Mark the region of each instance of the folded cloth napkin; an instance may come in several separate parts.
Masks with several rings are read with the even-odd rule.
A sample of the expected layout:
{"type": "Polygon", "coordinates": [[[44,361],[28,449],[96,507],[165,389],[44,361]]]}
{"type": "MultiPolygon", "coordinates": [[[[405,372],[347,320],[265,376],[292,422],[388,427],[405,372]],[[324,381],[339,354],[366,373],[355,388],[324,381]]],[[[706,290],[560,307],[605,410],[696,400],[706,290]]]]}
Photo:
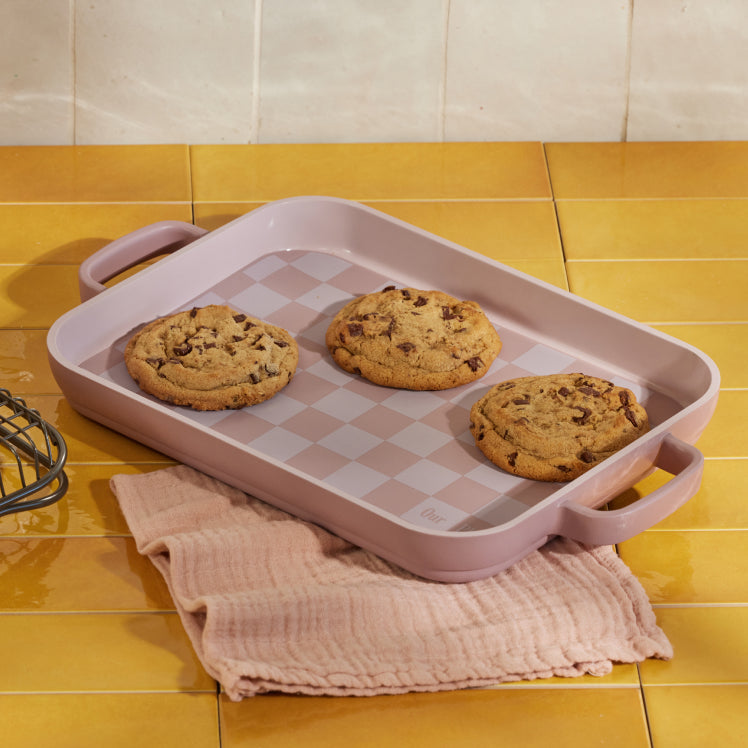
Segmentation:
{"type": "Polygon", "coordinates": [[[671,645],[659,627],[643,588],[610,547],[586,547],[567,539],[555,539],[496,576],[473,582],[450,584],[421,579],[316,526],[289,515],[182,464],[142,475],[115,475],[111,483],[141,554],[148,556],[166,580],[179,615],[202,664],[233,701],[268,691],[324,695],[367,695],[454,689],[553,676],[604,675],[614,663],[672,657],[671,645]]]}

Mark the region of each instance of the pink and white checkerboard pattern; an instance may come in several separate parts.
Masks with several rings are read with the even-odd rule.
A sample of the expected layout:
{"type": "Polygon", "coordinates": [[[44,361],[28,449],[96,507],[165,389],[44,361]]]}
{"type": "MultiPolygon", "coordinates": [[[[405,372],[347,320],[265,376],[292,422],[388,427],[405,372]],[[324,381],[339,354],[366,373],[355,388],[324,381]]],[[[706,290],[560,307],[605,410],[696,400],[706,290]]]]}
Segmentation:
{"type": "MultiPolygon", "coordinates": [[[[581,371],[603,376],[632,389],[649,409],[658,397],[615,375],[534,340],[494,321],[503,341],[502,352],[485,377],[469,385],[442,391],[413,392],[380,387],[343,371],[332,362],[324,342],[325,332],[336,311],[353,297],[399,283],[333,254],[312,251],[292,250],[266,255],[183,305],[182,309],[221,303],[285,328],[295,336],[301,353],[297,373],[289,385],[270,400],[238,411],[196,412],[182,407],[179,412],[206,427],[326,483],[334,489],[373,505],[415,525],[432,529],[460,531],[491,528],[513,519],[552,494],[559,486],[517,478],[489,463],[475,445],[469,429],[469,407],[495,383],[519,376],[581,371]]],[[[160,402],[141,392],[127,373],[122,356],[127,338],[83,363],[84,368],[153,401],[160,402]]],[[[666,402],[659,410],[671,410],[666,402]]],[[[159,403],[165,409],[177,407],[159,403]]]]}

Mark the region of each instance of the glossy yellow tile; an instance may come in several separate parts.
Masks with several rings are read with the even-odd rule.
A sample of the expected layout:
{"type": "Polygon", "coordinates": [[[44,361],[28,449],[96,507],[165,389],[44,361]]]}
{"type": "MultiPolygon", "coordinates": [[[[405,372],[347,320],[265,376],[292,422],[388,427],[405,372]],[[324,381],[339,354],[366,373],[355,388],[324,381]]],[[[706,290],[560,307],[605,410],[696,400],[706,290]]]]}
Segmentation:
{"type": "Polygon", "coordinates": [[[189,203],[138,203],[134,204],[48,204],[0,205],[0,224],[4,228],[0,238],[0,263],[21,264],[79,264],[93,253],[114,240],[141,227],[164,220],[191,222],[192,212],[189,203]]]}
{"type": "Polygon", "coordinates": [[[15,396],[30,394],[46,394],[59,392],[59,388],[52,374],[48,363],[46,343],[47,330],[31,330],[18,329],[4,330],[0,329],[0,383],[15,396]]]}
{"type": "Polygon", "coordinates": [[[568,282],[564,264],[561,259],[535,260],[513,260],[511,259],[504,262],[508,266],[558,287],[564,290],[568,290],[568,282]]]}
{"type": "Polygon", "coordinates": [[[727,684],[748,683],[748,606],[710,606],[706,607],[659,607],[655,610],[659,624],[672,643],[674,655],[670,661],[648,660],[639,665],[643,685],[708,684],[723,683],[727,684]]]}
{"type": "Polygon", "coordinates": [[[176,613],[80,613],[74,614],[32,613],[26,614],[0,614],[0,658],[4,664],[0,671],[0,693],[138,691],[159,692],[215,691],[215,682],[207,674],[198,660],[176,613]]]}
{"type": "Polygon", "coordinates": [[[0,537],[0,584],[5,592],[1,605],[4,612],[126,611],[175,610],[166,584],[151,562],[138,553],[133,538],[65,537],[0,537]]]}
{"type": "Polygon", "coordinates": [[[748,388],[748,369],[745,365],[745,352],[748,348],[748,322],[736,324],[725,323],[702,325],[697,324],[669,325],[663,324],[654,326],[659,330],[682,340],[694,346],[712,358],[720,370],[722,388],[748,388]]]}
{"type": "Polygon", "coordinates": [[[748,199],[714,200],[698,200],[603,200],[557,201],[557,210],[566,258],[572,259],[643,259],[726,258],[735,259],[748,257],[748,246],[745,240],[745,227],[748,222],[748,199]]]}
{"type": "Polygon", "coordinates": [[[4,694],[1,699],[0,742],[8,746],[26,746],[38,748],[83,748],[87,746],[105,746],[109,748],[130,748],[134,745],[163,748],[183,748],[188,745],[203,748],[220,748],[215,694],[202,693],[168,694],[4,694]]]}
{"type": "Polygon", "coordinates": [[[555,213],[552,203],[531,201],[436,201],[432,202],[404,201],[368,202],[369,206],[498,261],[521,260],[546,260],[563,258],[555,213]]]}
{"type": "MultiPolygon", "coordinates": [[[[748,483],[748,459],[706,459],[702,481],[698,492],[681,507],[651,529],[658,530],[713,530],[736,529],[748,530],[748,504],[745,500],[744,493],[745,487],[748,483]]],[[[612,508],[621,508],[651,493],[669,480],[672,476],[664,471],[658,470],[609,503],[612,508]]]]}
{"type": "Polygon", "coordinates": [[[129,465],[123,463],[105,464],[86,464],[68,463],[64,468],[69,480],[69,487],[62,499],[48,507],[27,512],[23,512],[0,517],[0,536],[58,536],[130,535],[129,529],[115,497],[109,486],[110,477],[119,473],[141,473],[164,468],[168,462],[151,464],[129,465]]]}
{"type": "Polygon", "coordinates": [[[211,231],[224,225],[248,213],[266,203],[260,202],[247,202],[202,202],[194,204],[194,221],[196,225],[211,231]]]}
{"type": "Polygon", "coordinates": [[[618,545],[620,557],[640,581],[653,604],[748,604],[748,530],[703,531],[646,531],[618,545]]]}
{"type": "Polygon", "coordinates": [[[30,147],[0,146],[0,173],[4,175],[0,185],[0,203],[125,202],[189,202],[191,198],[188,148],[182,145],[94,145],[73,147],[44,146],[30,147]]]}
{"type": "Polygon", "coordinates": [[[486,747],[505,746],[579,748],[602,744],[624,748],[649,748],[649,743],[640,691],[636,689],[621,688],[579,689],[542,689],[480,690],[349,699],[281,696],[259,696],[248,701],[233,703],[220,698],[222,748],[235,748],[258,745],[268,748],[302,745],[306,747],[345,748],[354,744],[362,748],[456,746],[486,747]]]}
{"type": "Polygon", "coordinates": [[[59,316],[80,303],[78,284],[78,267],[71,265],[38,266],[10,265],[0,267],[0,328],[48,328],[59,316]],[[44,304],[39,303],[40,298],[44,299],[44,304]]]}
{"type": "Polygon", "coordinates": [[[748,420],[748,390],[724,390],[719,393],[719,398],[715,412],[705,430],[696,445],[705,456],[711,458],[748,458],[748,430],[744,427],[748,420]]]}
{"type": "Polygon", "coordinates": [[[70,462],[137,462],[154,463],[159,462],[172,463],[168,457],[77,413],[63,396],[49,396],[31,396],[26,400],[29,406],[37,409],[41,415],[61,433],[67,444],[70,462]]]}
{"type": "Polygon", "coordinates": [[[653,745],[659,748],[702,748],[706,746],[742,746],[748,744],[748,712],[745,707],[748,702],[748,685],[704,686],[648,686],[644,688],[644,695],[653,745]]]}
{"type": "Polygon", "coordinates": [[[631,198],[748,198],[748,142],[704,142],[691,142],[547,143],[545,148],[554,196],[558,199],[631,198]]]}
{"type": "Polygon", "coordinates": [[[394,143],[258,145],[196,145],[191,147],[194,202],[267,201],[295,195],[328,195],[358,200],[443,199],[547,199],[551,196],[542,145],[532,142],[502,143],[394,143]]]}
{"type": "Polygon", "coordinates": [[[695,322],[742,322],[748,320],[748,298],[744,291],[748,286],[748,261],[739,260],[649,261],[567,261],[570,291],[640,321],[650,323],[695,322]]]}

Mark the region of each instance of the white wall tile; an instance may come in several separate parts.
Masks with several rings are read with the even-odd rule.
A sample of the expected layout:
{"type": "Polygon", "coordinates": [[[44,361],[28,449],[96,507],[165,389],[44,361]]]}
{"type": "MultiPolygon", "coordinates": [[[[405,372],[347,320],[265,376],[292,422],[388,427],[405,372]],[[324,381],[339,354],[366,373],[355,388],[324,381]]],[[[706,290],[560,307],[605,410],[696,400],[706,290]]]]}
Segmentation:
{"type": "Polygon", "coordinates": [[[215,3],[204,0],[87,0],[76,4],[76,141],[81,144],[190,142],[248,142],[252,135],[252,105],[254,34],[254,0],[221,0],[215,3]]]}
{"type": "Polygon", "coordinates": [[[446,95],[445,134],[446,140],[620,140],[624,128],[626,95],[627,49],[630,19],[630,0],[576,0],[562,3],[551,0],[452,0],[450,12],[446,95]]]}
{"type": "Polygon", "coordinates": [[[663,140],[748,139],[748,3],[744,0],[636,0],[633,22],[628,140],[663,140]]]}
{"type": "Polygon", "coordinates": [[[441,95],[446,4],[441,0],[356,0],[264,0],[263,7],[260,83],[260,142],[348,142],[441,140],[441,95]]]}
{"type": "Polygon", "coordinates": [[[73,74],[69,0],[1,0],[0,5],[0,145],[45,145],[73,143],[73,74]]]}

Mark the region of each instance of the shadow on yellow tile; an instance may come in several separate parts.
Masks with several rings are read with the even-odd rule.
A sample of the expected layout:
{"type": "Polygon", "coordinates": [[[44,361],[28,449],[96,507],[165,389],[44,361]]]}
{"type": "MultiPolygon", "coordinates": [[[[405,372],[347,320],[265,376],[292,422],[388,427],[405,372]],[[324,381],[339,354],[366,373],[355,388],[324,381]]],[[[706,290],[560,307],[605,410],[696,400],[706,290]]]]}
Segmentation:
{"type": "Polygon", "coordinates": [[[745,634],[748,629],[748,607],[718,606],[693,607],[655,607],[657,621],[672,643],[674,655],[670,661],[648,660],[639,665],[643,685],[711,684],[722,683],[731,684],[748,682],[748,639],[745,634]]]}
{"type": "Polygon", "coordinates": [[[748,701],[748,684],[744,685],[706,686],[648,686],[644,688],[644,696],[653,743],[658,748],[701,748],[708,746],[736,747],[748,744],[748,711],[744,708],[748,701]]]}
{"type": "Polygon", "coordinates": [[[222,744],[224,748],[258,745],[268,748],[301,744],[307,747],[343,748],[355,744],[361,748],[383,748],[387,746],[470,746],[475,748],[522,745],[527,748],[552,745],[560,747],[578,748],[600,744],[630,748],[647,748],[649,744],[640,691],[632,688],[476,690],[428,694],[411,694],[353,699],[270,695],[234,703],[222,696],[220,700],[222,744]]]}
{"type": "Polygon", "coordinates": [[[8,746],[53,746],[57,748],[84,748],[89,745],[110,748],[130,748],[134,745],[163,748],[182,748],[186,746],[215,747],[219,745],[216,695],[207,693],[163,694],[156,693],[138,694],[125,693],[111,694],[7,694],[3,694],[4,717],[0,732],[4,744],[8,746]]]}
{"type": "Polygon", "coordinates": [[[620,556],[642,584],[652,604],[748,604],[748,530],[695,530],[691,531],[645,531],[618,545],[620,556]]]}
{"type": "Polygon", "coordinates": [[[192,213],[190,204],[137,203],[133,204],[52,204],[0,205],[0,224],[5,228],[0,237],[0,262],[18,264],[79,264],[96,251],[124,235],[150,224],[166,220],[192,222],[192,213]]]}
{"type": "Polygon", "coordinates": [[[0,616],[0,657],[4,665],[0,672],[0,691],[13,693],[26,692],[103,692],[107,691],[188,692],[215,692],[215,682],[205,672],[195,654],[177,613],[30,613],[0,616]]]}
{"type": "MultiPolygon", "coordinates": [[[[743,496],[744,488],[748,483],[748,460],[710,460],[705,460],[704,471],[700,487],[696,494],[678,509],[653,527],[654,530],[744,529],[748,531],[748,504],[743,496]]],[[[609,503],[615,509],[627,506],[639,499],[647,496],[670,480],[672,476],[663,470],[657,470],[609,503]]]]}

